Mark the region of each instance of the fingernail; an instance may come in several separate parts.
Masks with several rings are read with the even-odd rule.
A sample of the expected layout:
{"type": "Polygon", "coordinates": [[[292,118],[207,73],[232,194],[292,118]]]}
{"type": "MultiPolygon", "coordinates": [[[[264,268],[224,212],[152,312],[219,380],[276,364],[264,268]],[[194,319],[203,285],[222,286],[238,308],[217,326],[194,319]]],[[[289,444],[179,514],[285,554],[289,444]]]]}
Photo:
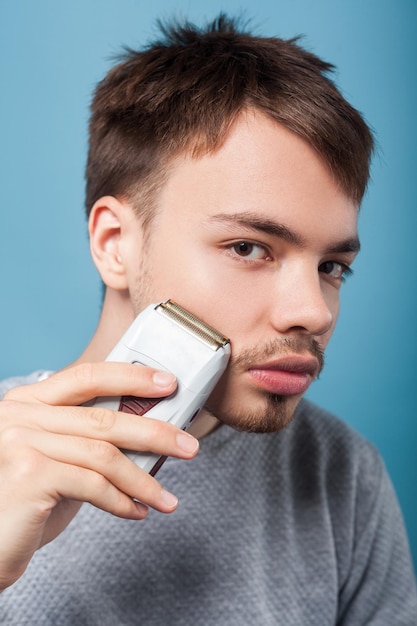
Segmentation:
{"type": "Polygon", "coordinates": [[[179,448],[183,451],[187,453],[192,453],[197,450],[199,446],[199,442],[192,436],[181,431],[176,437],[177,444],[179,448]]]}
{"type": "Polygon", "coordinates": [[[160,371],[156,371],[153,375],[153,381],[155,385],[161,388],[171,388],[176,379],[174,375],[168,372],[160,371]]]}
{"type": "Polygon", "coordinates": [[[172,507],[176,506],[178,503],[178,498],[169,492],[163,489],[161,492],[161,498],[162,500],[167,506],[172,507]]]}
{"type": "Polygon", "coordinates": [[[135,501],[135,504],[136,508],[140,515],[144,516],[145,517],[148,513],[148,507],[145,505],[137,501],[135,501]]]}

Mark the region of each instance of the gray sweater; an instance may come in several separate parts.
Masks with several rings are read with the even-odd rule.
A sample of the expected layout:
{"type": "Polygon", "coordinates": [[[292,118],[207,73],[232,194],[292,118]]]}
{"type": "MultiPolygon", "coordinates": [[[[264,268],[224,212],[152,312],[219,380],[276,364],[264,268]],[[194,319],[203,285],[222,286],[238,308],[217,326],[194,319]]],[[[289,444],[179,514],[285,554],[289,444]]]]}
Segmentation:
{"type": "Polygon", "coordinates": [[[307,401],[302,401],[290,426],[280,433],[264,435],[240,433],[223,426],[202,441],[199,455],[193,461],[167,460],[157,478],[180,498],[179,510],[168,516],[152,511],[146,521],[138,522],[117,519],[86,504],[58,539],[38,551],[22,578],[0,596],[0,623],[9,626],[83,626],[160,625],[221,626],[264,625],[307,626],[417,625],[417,596],[409,551],[397,502],[381,459],[373,447],[343,423],[307,401]]]}

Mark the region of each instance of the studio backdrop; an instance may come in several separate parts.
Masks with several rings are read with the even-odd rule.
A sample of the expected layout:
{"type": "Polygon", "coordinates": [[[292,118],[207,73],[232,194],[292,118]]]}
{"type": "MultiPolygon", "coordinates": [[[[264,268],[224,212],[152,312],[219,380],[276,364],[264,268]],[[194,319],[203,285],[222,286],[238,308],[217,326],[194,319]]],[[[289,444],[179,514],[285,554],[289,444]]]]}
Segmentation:
{"type": "Polygon", "coordinates": [[[346,97],[362,112],[376,134],[377,150],[372,169],[372,180],[359,217],[362,250],[354,266],[355,273],[342,288],[342,307],[339,324],[327,354],[325,371],[308,396],[353,425],[376,445],[386,462],[403,509],[414,556],[417,563],[417,410],[414,403],[417,387],[416,362],[416,244],[417,222],[416,191],[417,134],[416,130],[417,8],[416,0],[217,0],[71,0],[0,0],[1,244],[0,248],[1,300],[0,377],[23,374],[39,369],[55,369],[64,366],[78,355],[94,330],[100,309],[102,287],[90,259],[83,208],[87,118],[91,92],[124,44],[133,47],[145,43],[155,32],[155,19],[177,16],[196,22],[213,18],[221,9],[232,15],[243,14],[260,34],[290,37],[301,34],[303,46],[336,65],[335,79],[346,97]]]}

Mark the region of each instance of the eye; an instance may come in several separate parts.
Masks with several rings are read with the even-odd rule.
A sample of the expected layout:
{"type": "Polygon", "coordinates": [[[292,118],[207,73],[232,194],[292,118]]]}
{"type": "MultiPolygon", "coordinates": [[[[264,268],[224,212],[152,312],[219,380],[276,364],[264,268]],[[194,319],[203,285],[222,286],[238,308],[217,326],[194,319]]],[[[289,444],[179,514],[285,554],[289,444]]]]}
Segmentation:
{"type": "Polygon", "coordinates": [[[341,281],[345,280],[345,278],[353,273],[351,268],[346,264],[334,261],[326,261],[319,266],[319,272],[323,273],[336,280],[341,281]]]}
{"type": "Polygon", "coordinates": [[[266,259],[268,255],[267,251],[264,246],[254,243],[242,240],[238,242],[231,245],[230,248],[237,256],[252,260],[266,259]]]}

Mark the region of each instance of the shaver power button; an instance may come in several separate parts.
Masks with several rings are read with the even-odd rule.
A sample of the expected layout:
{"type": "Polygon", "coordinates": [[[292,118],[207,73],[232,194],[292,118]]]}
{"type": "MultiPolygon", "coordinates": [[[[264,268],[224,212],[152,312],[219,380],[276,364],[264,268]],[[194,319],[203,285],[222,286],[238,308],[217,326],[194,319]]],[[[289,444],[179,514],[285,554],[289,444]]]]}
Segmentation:
{"type": "Polygon", "coordinates": [[[159,398],[144,398],[132,396],[121,396],[119,407],[118,411],[122,412],[139,415],[144,415],[148,411],[158,404],[162,400],[159,398]]]}

